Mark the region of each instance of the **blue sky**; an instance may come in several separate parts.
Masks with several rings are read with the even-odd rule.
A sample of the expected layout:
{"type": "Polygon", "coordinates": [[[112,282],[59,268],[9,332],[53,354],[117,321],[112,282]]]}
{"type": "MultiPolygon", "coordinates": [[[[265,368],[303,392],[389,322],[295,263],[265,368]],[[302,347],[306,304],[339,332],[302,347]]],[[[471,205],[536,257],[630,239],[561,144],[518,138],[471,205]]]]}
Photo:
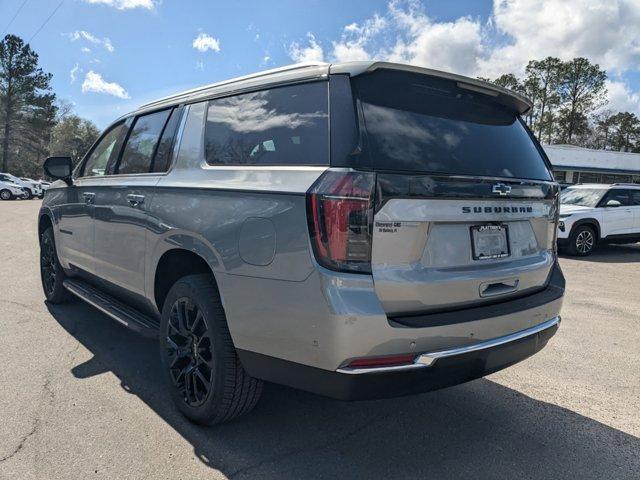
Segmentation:
{"type": "MultiPolygon", "coordinates": [[[[54,74],[53,88],[60,98],[73,102],[75,111],[104,128],[111,120],[147,101],[183,89],[302,60],[335,61],[366,58],[390,59],[468,74],[494,77],[506,71],[521,72],[529,59],[552,55],[568,58],[582,54],[606,67],[610,78],[608,86],[612,108],[640,112],[640,0],[499,0],[493,1],[465,0],[299,0],[263,1],[146,0],[65,0],[31,42],[45,70],[54,74]]],[[[58,6],[61,0],[3,0],[0,4],[0,28],[5,29],[16,13],[7,31],[29,40],[58,6]]]]}

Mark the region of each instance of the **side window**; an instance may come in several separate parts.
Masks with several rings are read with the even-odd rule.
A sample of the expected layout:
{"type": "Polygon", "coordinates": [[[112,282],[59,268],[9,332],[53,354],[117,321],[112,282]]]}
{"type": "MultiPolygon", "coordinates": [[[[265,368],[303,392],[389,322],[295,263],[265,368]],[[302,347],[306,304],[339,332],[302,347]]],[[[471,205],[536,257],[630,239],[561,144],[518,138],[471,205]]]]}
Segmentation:
{"type": "Polygon", "coordinates": [[[636,206],[640,206],[640,189],[638,190],[631,190],[629,191],[631,199],[631,205],[636,206]]]}
{"type": "Polygon", "coordinates": [[[127,128],[124,122],[111,128],[103,137],[91,152],[83,167],[82,176],[101,176],[106,174],[108,163],[118,155],[127,128]]]}
{"type": "Polygon", "coordinates": [[[181,115],[181,108],[175,108],[172,111],[164,129],[157,148],[156,154],[152,162],[151,172],[163,172],[167,171],[170,163],[175,134],[181,115]]]}
{"type": "Polygon", "coordinates": [[[628,190],[618,189],[611,189],[608,193],[602,205],[606,206],[607,202],[611,200],[615,200],[620,202],[621,206],[630,206],[629,192],[628,190]]]}
{"type": "Polygon", "coordinates": [[[211,165],[325,165],[329,164],[328,139],[328,99],[327,82],[316,82],[306,84],[294,85],[212,100],[208,105],[205,132],[205,150],[207,163],[211,165]]]}
{"type": "Polygon", "coordinates": [[[160,136],[168,118],[171,110],[166,110],[137,117],[132,127],[124,148],[117,170],[116,174],[133,174],[150,172],[152,159],[159,141],[160,136]]]}

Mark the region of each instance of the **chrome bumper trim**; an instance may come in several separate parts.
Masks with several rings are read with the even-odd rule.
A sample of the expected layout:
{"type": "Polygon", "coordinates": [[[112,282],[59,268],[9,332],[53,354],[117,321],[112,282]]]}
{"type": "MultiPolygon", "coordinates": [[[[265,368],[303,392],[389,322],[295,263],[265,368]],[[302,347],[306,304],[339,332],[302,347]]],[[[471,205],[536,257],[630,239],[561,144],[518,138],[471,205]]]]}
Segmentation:
{"type": "Polygon", "coordinates": [[[560,315],[535,326],[505,336],[499,337],[471,345],[433,352],[424,353],[417,356],[413,364],[374,368],[357,368],[353,369],[345,368],[336,369],[338,373],[349,374],[370,374],[399,371],[405,371],[420,368],[427,368],[433,366],[439,358],[443,358],[461,355],[488,349],[516,341],[541,332],[559,324],[561,320],[560,315]]]}

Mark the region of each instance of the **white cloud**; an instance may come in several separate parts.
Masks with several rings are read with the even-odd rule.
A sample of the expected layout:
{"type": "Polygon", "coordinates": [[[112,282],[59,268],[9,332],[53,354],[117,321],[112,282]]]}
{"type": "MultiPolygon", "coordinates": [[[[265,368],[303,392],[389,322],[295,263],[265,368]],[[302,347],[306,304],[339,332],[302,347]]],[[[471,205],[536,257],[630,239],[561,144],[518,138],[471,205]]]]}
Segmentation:
{"type": "Polygon", "coordinates": [[[118,83],[105,81],[100,74],[90,70],[86,75],[81,87],[83,93],[89,92],[102,93],[114,96],[122,99],[126,99],[130,98],[125,89],[120,85],[118,83]]]}
{"type": "Polygon", "coordinates": [[[324,61],[324,52],[322,47],[316,40],[314,35],[310,31],[307,35],[308,45],[305,47],[301,46],[298,42],[293,42],[289,48],[289,55],[295,62],[320,62],[324,61]]]}
{"type": "Polygon", "coordinates": [[[392,48],[386,55],[389,60],[470,75],[474,75],[478,67],[478,59],[483,53],[481,25],[479,21],[468,17],[462,17],[452,22],[436,22],[429,17],[416,2],[403,3],[395,1],[389,3],[389,15],[401,34],[392,48]]]}
{"type": "Polygon", "coordinates": [[[141,8],[145,9],[152,10],[158,2],[157,0],[83,0],[87,3],[94,4],[100,4],[110,6],[115,8],[119,10],[125,10],[130,9],[141,8]]]}
{"type": "Polygon", "coordinates": [[[82,53],[91,53],[91,49],[87,47],[82,47],[81,50],[82,53]]]}
{"type": "Polygon", "coordinates": [[[193,48],[201,52],[205,52],[209,50],[216,52],[220,52],[220,45],[219,40],[205,33],[201,33],[193,40],[192,44],[193,48]]]}
{"type": "Polygon", "coordinates": [[[70,82],[73,84],[75,82],[77,78],[77,74],[82,72],[82,69],[79,68],[79,64],[77,62],[74,67],[70,70],[70,82]]]}
{"type": "MultiPolygon", "coordinates": [[[[71,41],[84,40],[97,45],[102,45],[107,51],[111,53],[115,50],[111,41],[108,37],[101,38],[97,37],[89,32],[84,30],[77,30],[67,35],[71,41]]],[[[84,53],[91,50],[83,46],[82,50],[84,53]]]]}
{"type": "MultiPolygon", "coordinates": [[[[330,50],[325,52],[313,33],[307,33],[307,41],[302,44],[294,42],[288,47],[288,54],[294,61],[317,61],[327,58],[331,61],[346,61],[370,59],[393,61],[449,71],[474,77],[479,76],[493,78],[508,72],[522,75],[529,60],[554,56],[567,60],[582,55],[617,77],[622,71],[640,71],[640,0],[493,0],[492,14],[487,21],[467,16],[447,21],[439,21],[429,16],[422,3],[415,0],[390,0],[384,13],[374,13],[367,19],[345,25],[339,39],[332,41],[330,50]]],[[[609,96],[614,104],[635,106],[640,92],[634,92],[619,82],[609,82],[609,96]]]]}
{"type": "Polygon", "coordinates": [[[550,55],[566,60],[578,56],[583,56],[611,71],[620,71],[640,68],[640,0],[543,0],[494,0],[493,14],[491,22],[498,32],[510,38],[506,45],[496,47],[484,61],[481,67],[488,76],[508,71],[521,72],[529,59],[540,59],[550,55]]]}
{"type": "Polygon", "coordinates": [[[632,92],[626,84],[620,81],[615,81],[607,80],[606,85],[608,93],[608,103],[605,108],[612,111],[628,111],[640,115],[640,92],[632,92]]]}
{"type": "Polygon", "coordinates": [[[388,21],[383,17],[375,13],[372,18],[364,21],[361,25],[354,22],[344,27],[340,42],[332,42],[334,59],[339,62],[365,60],[371,58],[371,55],[364,49],[368,42],[382,32],[387,27],[388,21]]]}

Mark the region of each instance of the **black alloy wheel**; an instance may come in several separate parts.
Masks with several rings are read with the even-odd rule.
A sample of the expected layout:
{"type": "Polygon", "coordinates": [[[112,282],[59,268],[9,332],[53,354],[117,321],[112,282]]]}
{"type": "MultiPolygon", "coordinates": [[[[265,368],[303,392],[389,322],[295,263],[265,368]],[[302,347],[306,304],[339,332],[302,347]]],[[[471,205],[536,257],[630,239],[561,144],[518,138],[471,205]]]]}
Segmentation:
{"type": "Polygon", "coordinates": [[[48,227],[42,234],[40,240],[40,269],[42,286],[47,300],[54,304],[62,303],[70,299],[69,295],[63,284],[66,277],[65,273],[58,260],[53,232],[52,228],[48,227]]]}
{"type": "Polygon", "coordinates": [[[206,320],[201,310],[187,297],[182,297],[175,301],[170,312],[166,342],[170,376],[174,385],[182,396],[185,403],[190,406],[197,407],[203,404],[211,392],[213,380],[214,362],[212,339],[206,320]]]}
{"type": "Polygon", "coordinates": [[[43,236],[41,245],[40,264],[42,281],[44,292],[47,297],[53,295],[56,279],[56,262],[57,264],[55,249],[53,243],[53,239],[49,236],[43,236]]]}

